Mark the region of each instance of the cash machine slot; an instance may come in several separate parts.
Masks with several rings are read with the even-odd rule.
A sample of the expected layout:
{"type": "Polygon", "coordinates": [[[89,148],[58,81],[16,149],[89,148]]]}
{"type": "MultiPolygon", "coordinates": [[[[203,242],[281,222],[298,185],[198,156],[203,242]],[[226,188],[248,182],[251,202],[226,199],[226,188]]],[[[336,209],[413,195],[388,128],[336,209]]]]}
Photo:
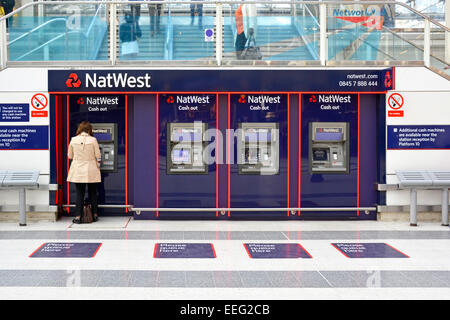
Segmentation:
{"type": "Polygon", "coordinates": [[[93,130],[93,134],[96,138],[98,142],[101,154],[101,159],[100,170],[103,172],[117,172],[117,155],[118,151],[117,140],[117,123],[92,123],[93,130]]]}
{"type": "Polygon", "coordinates": [[[208,165],[203,160],[203,152],[207,145],[207,141],[205,141],[205,134],[207,127],[207,123],[197,122],[192,123],[169,123],[167,126],[167,135],[168,139],[167,148],[167,174],[208,174],[208,165]]]}
{"type": "Polygon", "coordinates": [[[348,144],[349,128],[348,123],[342,122],[311,122],[309,127],[310,135],[310,149],[309,156],[310,172],[314,174],[331,173],[349,173],[349,142],[348,144]]]}
{"type": "Polygon", "coordinates": [[[279,128],[278,123],[239,123],[238,154],[238,173],[240,174],[274,175],[279,173],[279,128]]]}

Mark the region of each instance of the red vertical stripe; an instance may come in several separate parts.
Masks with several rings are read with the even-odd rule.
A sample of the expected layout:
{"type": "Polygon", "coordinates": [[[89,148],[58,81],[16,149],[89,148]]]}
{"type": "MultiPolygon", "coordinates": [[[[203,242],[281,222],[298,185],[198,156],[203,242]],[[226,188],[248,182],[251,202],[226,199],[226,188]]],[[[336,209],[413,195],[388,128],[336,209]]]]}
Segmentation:
{"type": "MultiPolygon", "coordinates": [[[[230,162],[230,143],[231,145],[230,138],[230,132],[229,130],[231,125],[229,124],[231,123],[230,116],[230,107],[231,109],[230,102],[230,95],[228,92],[228,120],[227,143],[227,156],[228,168],[228,172],[227,177],[228,175],[228,182],[227,187],[228,185],[227,196],[227,204],[229,209],[230,207],[230,175],[231,171],[230,162]]],[[[228,217],[230,217],[230,211],[228,211],[228,217]]]]}
{"type": "MultiPolygon", "coordinates": [[[[55,97],[55,145],[56,175],[56,183],[58,186],[60,181],[59,178],[59,158],[60,154],[59,149],[59,134],[58,119],[58,115],[59,97],[57,94],[55,97]]],[[[59,195],[60,193],[59,186],[56,191],[56,205],[59,206],[59,195]]]]}
{"type": "MultiPolygon", "coordinates": [[[[159,208],[159,94],[156,94],[156,208],[159,208]]],[[[157,211],[155,216],[159,217],[159,211],[157,211]]]]}
{"type": "MultiPolygon", "coordinates": [[[[298,98],[298,104],[299,108],[298,113],[298,131],[299,129],[298,136],[298,203],[297,207],[300,208],[301,202],[301,137],[301,114],[302,112],[301,107],[302,97],[301,93],[299,93],[298,98]]],[[[298,212],[298,216],[300,216],[301,212],[299,210],[298,212]]]]}
{"type": "MultiPolygon", "coordinates": [[[[288,94],[287,97],[287,207],[290,208],[290,94],[288,94]]],[[[290,212],[288,211],[286,216],[290,216],[290,212]]]]}
{"type": "MultiPolygon", "coordinates": [[[[357,137],[358,141],[357,150],[357,207],[361,206],[360,205],[360,94],[358,94],[358,132],[357,137]]],[[[360,212],[358,209],[357,214],[358,217],[360,213],[360,212]]]]}
{"type": "MultiPolygon", "coordinates": [[[[128,95],[125,95],[125,204],[128,205],[128,95]]],[[[126,207],[125,212],[127,213],[130,211],[126,207]]]]}
{"type": "MultiPolygon", "coordinates": [[[[216,157],[216,208],[220,207],[219,206],[219,167],[218,163],[220,154],[219,151],[219,140],[218,142],[219,136],[219,96],[220,95],[216,94],[216,143],[216,149],[215,153],[216,157]]],[[[216,213],[216,217],[218,217],[219,213],[217,209],[216,213]]]]}
{"type": "MultiPolygon", "coordinates": [[[[69,159],[67,154],[69,149],[69,123],[69,95],[67,95],[66,98],[66,149],[67,169],[67,173],[66,177],[68,176],[69,168],[69,159]]],[[[70,196],[69,187],[69,183],[67,180],[66,190],[67,196],[66,201],[67,199],[67,205],[71,204],[70,203],[70,196]]],[[[71,208],[67,207],[67,213],[70,213],[70,209],[71,208]]]]}
{"type": "Polygon", "coordinates": [[[393,90],[395,90],[395,67],[396,66],[392,67],[393,75],[392,91],[393,90]]]}

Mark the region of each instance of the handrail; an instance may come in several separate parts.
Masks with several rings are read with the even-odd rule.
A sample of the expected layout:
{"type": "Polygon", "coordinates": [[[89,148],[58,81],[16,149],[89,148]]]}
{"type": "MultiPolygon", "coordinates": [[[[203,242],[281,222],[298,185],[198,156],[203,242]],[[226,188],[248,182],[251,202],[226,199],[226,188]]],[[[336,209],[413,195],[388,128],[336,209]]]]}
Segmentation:
{"type": "MultiPolygon", "coordinates": [[[[102,9],[103,4],[99,5],[94,16],[93,17],[89,26],[85,34],[83,34],[85,37],[85,39],[88,39],[90,35],[92,29],[96,20],[96,18],[99,14],[101,7],[102,9]]],[[[94,52],[97,56],[100,49],[102,41],[103,41],[104,35],[106,33],[107,29],[107,27],[105,27],[102,33],[103,33],[103,37],[102,35],[101,40],[98,41],[93,52],[94,52]]],[[[105,8],[106,10],[106,5],[105,8]]]]}
{"type": "Polygon", "coordinates": [[[63,33],[57,36],[56,36],[48,41],[33,49],[27,52],[16,59],[17,60],[19,60],[43,48],[66,35],[67,34],[63,33]]]}
{"type": "MultiPolygon", "coordinates": [[[[310,42],[305,39],[306,38],[298,28],[297,27],[297,31],[300,35],[304,41],[308,51],[309,51],[311,55],[315,60],[319,60],[320,58],[314,47],[311,47],[310,42]]],[[[316,25],[317,25],[318,29],[320,29],[320,24],[306,4],[302,7],[304,8],[308,11],[307,12],[311,17],[316,25]]]]}
{"type": "Polygon", "coordinates": [[[56,22],[65,22],[68,20],[65,18],[54,18],[54,19],[47,21],[38,26],[31,30],[21,35],[8,43],[10,45],[11,45],[17,41],[29,35],[51,23],[56,22]]]}
{"type": "Polygon", "coordinates": [[[93,27],[95,20],[95,19],[98,15],[99,14],[99,10],[102,8],[103,4],[101,4],[97,9],[95,14],[92,19],[90,24],[85,34],[86,38],[88,37],[93,27]]]}
{"type": "Polygon", "coordinates": [[[314,22],[316,23],[316,25],[320,27],[320,25],[318,21],[312,13],[308,7],[309,6],[304,6],[305,9],[306,7],[306,9],[311,17],[312,17],[314,22]]]}

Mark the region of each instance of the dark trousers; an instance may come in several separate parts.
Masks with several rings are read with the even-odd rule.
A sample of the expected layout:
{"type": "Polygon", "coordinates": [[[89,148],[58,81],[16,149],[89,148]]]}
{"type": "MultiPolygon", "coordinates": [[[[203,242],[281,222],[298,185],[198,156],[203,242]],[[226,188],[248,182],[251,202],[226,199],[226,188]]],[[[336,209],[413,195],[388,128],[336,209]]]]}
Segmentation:
{"type": "Polygon", "coordinates": [[[192,25],[194,22],[194,18],[196,10],[197,11],[198,17],[198,22],[199,26],[202,26],[203,5],[204,4],[190,4],[191,22],[192,25]]]}
{"type": "Polygon", "coordinates": [[[160,4],[149,4],[148,6],[149,10],[150,22],[150,31],[152,32],[156,30],[158,33],[160,30],[160,21],[161,9],[162,5],[160,4]]]}
{"type": "Polygon", "coordinates": [[[235,46],[237,59],[240,59],[241,57],[242,51],[244,50],[247,40],[246,35],[245,37],[245,32],[241,32],[243,33],[237,35],[236,38],[235,46]]]}
{"type": "Polygon", "coordinates": [[[98,214],[98,200],[97,187],[97,183],[75,183],[76,189],[76,210],[77,216],[81,216],[83,212],[84,201],[85,197],[86,185],[88,186],[88,193],[91,206],[93,215],[94,214],[98,214]]]}
{"type": "Polygon", "coordinates": [[[139,5],[130,5],[130,9],[135,21],[138,22],[140,18],[141,7],[140,3],[139,5]]]}

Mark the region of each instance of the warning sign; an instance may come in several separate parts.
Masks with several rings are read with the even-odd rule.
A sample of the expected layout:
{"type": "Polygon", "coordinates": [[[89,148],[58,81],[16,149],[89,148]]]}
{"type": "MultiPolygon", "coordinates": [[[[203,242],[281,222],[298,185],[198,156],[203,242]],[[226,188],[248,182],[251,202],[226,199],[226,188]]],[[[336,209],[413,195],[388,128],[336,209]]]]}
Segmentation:
{"type": "Polygon", "coordinates": [[[392,93],[388,98],[388,102],[389,108],[392,110],[388,110],[388,116],[391,117],[403,117],[404,115],[404,111],[399,109],[403,108],[404,103],[404,99],[403,96],[398,93],[392,93]]]}
{"type": "Polygon", "coordinates": [[[36,109],[32,111],[31,112],[31,116],[34,117],[48,117],[48,111],[44,111],[44,110],[48,105],[48,101],[47,96],[41,93],[38,93],[33,96],[30,103],[33,109],[36,109]]]}

